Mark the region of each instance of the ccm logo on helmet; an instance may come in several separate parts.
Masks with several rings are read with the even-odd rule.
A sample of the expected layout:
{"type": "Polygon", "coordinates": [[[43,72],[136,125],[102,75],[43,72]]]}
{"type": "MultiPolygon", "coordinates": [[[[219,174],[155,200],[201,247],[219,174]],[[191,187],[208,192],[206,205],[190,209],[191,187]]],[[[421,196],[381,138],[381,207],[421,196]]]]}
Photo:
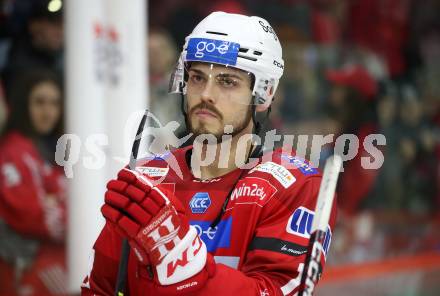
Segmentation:
{"type": "Polygon", "coordinates": [[[284,69],[284,66],[280,63],[278,61],[274,60],[273,63],[274,65],[282,69],[284,69]]]}

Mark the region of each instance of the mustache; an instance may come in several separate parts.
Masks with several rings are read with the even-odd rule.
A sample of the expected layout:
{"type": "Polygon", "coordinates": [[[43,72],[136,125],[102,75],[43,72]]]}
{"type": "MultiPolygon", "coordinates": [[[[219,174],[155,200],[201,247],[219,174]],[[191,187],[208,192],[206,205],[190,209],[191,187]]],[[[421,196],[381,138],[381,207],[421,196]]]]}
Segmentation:
{"type": "Polygon", "coordinates": [[[206,102],[202,102],[198,104],[190,109],[189,114],[191,114],[197,110],[203,109],[207,110],[211,112],[217,116],[221,119],[223,119],[223,117],[221,113],[213,106],[206,103],[206,102]]]}

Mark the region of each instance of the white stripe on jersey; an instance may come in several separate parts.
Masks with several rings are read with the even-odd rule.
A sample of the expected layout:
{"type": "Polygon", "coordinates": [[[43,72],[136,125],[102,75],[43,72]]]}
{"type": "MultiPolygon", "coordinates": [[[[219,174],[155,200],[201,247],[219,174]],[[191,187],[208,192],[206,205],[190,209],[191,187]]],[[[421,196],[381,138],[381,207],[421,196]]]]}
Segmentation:
{"type": "Polygon", "coordinates": [[[286,284],[282,287],[281,288],[283,295],[288,295],[296,288],[300,285],[301,278],[304,267],[304,263],[301,263],[298,267],[298,275],[296,278],[292,279],[286,284]]]}

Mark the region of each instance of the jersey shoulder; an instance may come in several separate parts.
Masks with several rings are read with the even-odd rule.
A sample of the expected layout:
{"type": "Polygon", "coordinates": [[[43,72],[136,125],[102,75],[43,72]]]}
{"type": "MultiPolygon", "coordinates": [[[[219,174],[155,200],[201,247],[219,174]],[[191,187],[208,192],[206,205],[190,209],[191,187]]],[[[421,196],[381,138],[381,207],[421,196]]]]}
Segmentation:
{"type": "Polygon", "coordinates": [[[25,153],[36,155],[36,148],[30,139],[26,137],[20,133],[15,131],[13,131],[8,133],[1,139],[0,144],[0,150],[2,155],[20,156],[25,153]]]}
{"type": "Polygon", "coordinates": [[[179,175],[187,173],[188,169],[186,163],[186,154],[189,149],[191,149],[191,145],[186,147],[170,150],[162,154],[157,154],[140,159],[137,160],[136,169],[137,170],[147,175],[151,178],[162,177],[166,176],[171,171],[172,171],[179,175]]]}
{"type": "Polygon", "coordinates": [[[304,158],[297,156],[294,152],[289,154],[280,150],[276,150],[272,152],[264,153],[259,164],[258,164],[248,172],[248,176],[264,178],[270,181],[273,185],[282,189],[289,189],[294,183],[304,183],[308,178],[322,177],[321,171],[304,158]]]}

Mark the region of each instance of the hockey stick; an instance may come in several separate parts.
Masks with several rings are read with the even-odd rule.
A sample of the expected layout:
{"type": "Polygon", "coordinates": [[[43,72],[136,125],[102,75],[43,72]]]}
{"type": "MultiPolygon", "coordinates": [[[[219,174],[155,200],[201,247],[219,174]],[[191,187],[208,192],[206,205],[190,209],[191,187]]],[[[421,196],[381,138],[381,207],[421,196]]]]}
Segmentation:
{"type": "MultiPolygon", "coordinates": [[[[128,262],[130,247],[127,239],[123,239],[120,261],[117,277],[115,289],[115,296],[124,296],[126,291],[127,272],[128,270],[128,262]]],[[[144,131],[145,126],[149,111],[146,109],[138,127],[135,139],[133,143],[130,157],[129,166],[130,170],[135,170],[138,153],[143,131],[144,131]]]]}
{"type": "Polygon", "coordinates": [[[311,296],[319,279],[320,271],[320,261],[331,211],[335,194],[336,185],[340,169],[343,161],[339,155],[335,155],[327,159],[324,169],[323,177],[321,183],[318,195],[317,203],[315,209],[315,215],[312,223],[311,234],[308,247],[308,251],[303,269],[300,283],[300,287],[303,287],[303,290],[299,292],[298,296],[311,296]]]}

